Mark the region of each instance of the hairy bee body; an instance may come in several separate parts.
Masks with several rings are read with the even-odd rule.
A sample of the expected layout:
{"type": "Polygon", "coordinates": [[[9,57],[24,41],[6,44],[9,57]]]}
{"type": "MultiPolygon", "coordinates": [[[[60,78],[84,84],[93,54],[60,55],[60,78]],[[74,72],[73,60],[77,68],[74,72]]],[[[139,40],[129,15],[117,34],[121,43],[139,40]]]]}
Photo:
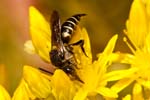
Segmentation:
{"type": "Polygon", "coordinates": [[[66,20],[62,25],[61,28],[62,41],[65,43],[68,43],[70,41],[71,37],[71,36],[73,33],[81,18],[81,17],[87,15],[85,14],[78,14],[74,15],[66,20]]]}
{"type": "Polygon", "coordinates": [[[61,26],[60,21],[59,15],[57,11],[53,11],[51,18],[50,24],[51,22],[52,38],[52,49],[49,53],[52,64],[56,66],[57,68],[61,69],[66,73],[76,79],[83,83],[83,82],[78,76],[76,72],[77,64],[75,57],[74,58],[73,48],[72,46],[76,45],[80,45],[82,50],[84,51],[83,46],[83,40],[81,40],[73,44],[68,44],[69,40],[70,42],[71,36],[72,34],[75,29],[76,26],[80,20],[81,15],[82,16],[85,16],[85,14],[78,14],[71,17],[66,20],[61,26]]]}
{"type": "Polygon", "coordinates": [[[72,52],[66,51],[63,53],[61,52],[56,49],[52,50],[50,53],[50,57],[52,64],[61,69],[66,73],[68,74],[75,75],[75,68],[77,65],[75,61],[75,59],[72,52]]]}

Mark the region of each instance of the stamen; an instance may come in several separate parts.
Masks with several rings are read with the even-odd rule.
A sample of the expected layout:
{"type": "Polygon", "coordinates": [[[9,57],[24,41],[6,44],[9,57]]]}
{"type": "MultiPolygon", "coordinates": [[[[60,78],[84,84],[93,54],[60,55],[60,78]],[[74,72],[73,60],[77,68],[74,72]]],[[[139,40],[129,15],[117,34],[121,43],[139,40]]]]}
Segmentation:
{"type": "Polygon", "coordinates": [[[138,50],[139,50],[139,49],[135,43],[133,43],[135,42],[130,40],[132,39],[129,39],[128,35],[127,30],[123,30],[126,36],[126,40],[130,41],[128,42],[131,46],[132,47],[134,48],[132,49],[138,50]]]}
{"type": "Polygon", "coordinates": [[[135,54],[135,50],[133,46],[128,42],[126,37],[124,37],[123,40],[127,45],[129,47],[133,54],[135,54]]]}

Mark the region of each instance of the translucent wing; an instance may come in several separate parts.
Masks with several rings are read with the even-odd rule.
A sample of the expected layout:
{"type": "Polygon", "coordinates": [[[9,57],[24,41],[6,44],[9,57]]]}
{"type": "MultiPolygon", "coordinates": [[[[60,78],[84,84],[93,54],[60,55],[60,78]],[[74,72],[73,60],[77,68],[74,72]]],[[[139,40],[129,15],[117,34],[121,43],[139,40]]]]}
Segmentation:
{"type": "Polygon", "coordinates": [[[51,37],[52,41],[52,46],[56,46],[58,49],[62,49],[62,47],[64,47],[61,37],[61,28],[59,15],[57,11],[53,11],[53,13],[52,13],[50,22],[51,24],[52,38],[51,37]]]}

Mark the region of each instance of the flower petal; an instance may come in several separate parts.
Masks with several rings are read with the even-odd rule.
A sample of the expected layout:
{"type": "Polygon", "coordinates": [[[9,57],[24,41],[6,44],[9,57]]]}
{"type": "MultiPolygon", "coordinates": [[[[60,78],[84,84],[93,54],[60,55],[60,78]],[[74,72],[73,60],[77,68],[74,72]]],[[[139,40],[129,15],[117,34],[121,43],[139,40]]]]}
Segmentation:
{"type": "Polygon", "coordinates": [[[105,73],[107,68],[106,63],[107,65],[110,59],[111,61],[111,55],[114,49],[118,36],[119,35],[114,35],[109,41],[106,47],[103,52],[97,55],[98,57],[98,61],[95,62],[97,66],[94,68],[96,68],[95,71],[96,69],[98,73],[102,73],[98,75],[100,76],[99,77],[104,73],[105,73]]]}
{"type": "Polygon", "coordinates": [[[41,72],[37,69],[30,66],[24,66],[23,73],[23,77],[26,82],[28,85],[31,91],[36,97],[40,98],[44,98],[48,97],[48,96],[51,92],[51,84],[49,80],[45,77],[43,76],[41,72]]]}
{"type": "Polygon", "coordinates": [[[114,84],[111,88],[113,90],[117,93],[118,93],[130,84],[135,80],[131,78],[132,79],[126,78],[121,80],[120,80],[114,84]]]}
{"type": "Polygon", "coordinates": [[[144,86],[145,88],[150,89],[150,80],[146,80],[141,78],[138,78],[136,81],[140,84],[144,86]]]}
{"type": "Polygon", "coordinates": [[[127,28],[127,36],[128,36],[130,40],[137,49],[139,47],[140,48],[144,46],[145,37],[147,36],[148,32],[148,28],[147,15],[144,3],[143,4],[142,0],[134,0],[134,2],[133,2],[131,7],[130,14],[129,18],[126,24],[127,28]]]}
{"type": "Polygon", "coordinates": [[[87,97],[88,93],[87,91],[82,88],[82,89],[79,90],[76,94],[73,100],[87,100],[85,98],[87,97]]]}
{"type": "Polygon", "coordinates": [[[115,98],[119,97],[118,96],[116,92],[106,87],[100,87],[96,89],[96,92],[106,97],[115,98]]]}
{"type": "Polygon", "coordinates": [[[82,34],[81,28],[78,26],[77,26],[75,31],[72,36],[70,41],[69,42],[70,44],[75,43],[80,40],[83,39],[82,34]]]}
{"type": "Polygon", "coordinates": [[[131,100],[131,95],[129,94],[125,96],[122,100],[131,100]]]}
{"type": "Polygon", "coordinates": [[[5,88],[0,85],[0,100],[11,100],[11,99],[8,93],[5,89],[5,88]]]}
{"type": "MultiPolygon", "coordinates": [[[[146,4],[146,8],[148,16],[149,18],[150,16],[150,0],[145,0],[146,4]]],[[[148,20],[148,26],[149,24],[148,28],[149,30],[147,31],[150,32],[150,20],[148,20]]],[[[150,34],[150,33],[147,33],[149,34],[150,34]]]]}
{"type": "Polygon", "coordinates": [[[142,93],[143,95],[142,90],[142,86],[140,84],[136,83],[135,82],[133,89],[133,100],[144,100],[143,96],[142,93]]]}
{"type": "Polygon", "coordinates": [[[118,38],[118,35],[117,34],[113,36],[109,41],[103,52],[103,54],[109,55],[113,52],[116,42],[118,38]]]}
{"type": "Polygon", "coordinates": [[[52,77],[51,81],[52,85],[52,93],[56,99],[57,100],[72,100],[76,92],[77,88],[76,84],[73,83],[70,79],[70,77],[67,77],[69,76],[65,74],[67,73],[63,73],[65,72],[59,69],[57,69],[52,77]]]}
{"type": "Polygon", "coordinates": [[[111,56],[110,61],[113,62],[117,62],[121,63],[132,64],[133,60],[133,59],[135,56],[131,54],[127,53],[126,53],[114,52],[116,53],[112,53],[111,56]]]}
{"type": "Polygon", "coordinates": [[[51,49],[51,34],[49,22],[48,24],[47,22],[42,15],[37,9],[32,6],[29,8],[30,22],[30,32],[32,39],[33,44],[38,55],[43,59],[48,62],[50,62],[49,55],[49,53],[51,49]]]}
{"type": "Polygon", "coordinates": [[[81,31],[80,27],[77,27],[75,34],[73,35],[71,40],[70,43],[70,44],[75,43],[80,40],[84,40],[84,45],[83,46],[85,51],[85,55],[84,53],[81,49],[81,47],[80,46],[76,46],[72,47],[74,48],[73,52],[74,51],[75,56],[78,63],[83,66],[87,64],[87,63],[90,64],[92,63],[92,57],[90,44],[90,40],[89,39],[88,34],[85,28],[84,27],[81,31]]]}
{"type": "Polygon", "coordinates": [[[56,100],[53,94],[50,94],[47,98],[43,99],[46,100],[56,100]]]}
{"type": "Polygon", "coordinates": [[[34,97],[33,95],[29,89],[25,81],[22,79],[19,85],[15,91],[13,95],[12,100],[26,100],[35,99],[35,95],[34,97]]]}
{"type": "Polygon", "coordinates": [[[91,49],[90,40],[87,32],[85,28],[83,28],[82,31],[82,35],[84,42],[84,48],[86,53],[88,57],[88,58],[92,60],[92,56],[91,49]]]}
{"type": "MultiPolygon", "coordinates": [[[[109,41],[106,47],[103,52],[104,53],[101,53],[97,55],[98,57],[98,61],[102,62],[103,63],[105,64],[98,64],[101,65],[105,65],[107,61],[107,60],[103,58],[105,57],[106,58],[112,54],[113,51],[118,37],[118,35],[114,35],[109,41]],[[101,60],[105,60],[106,62],[105,63],[101,60]]],[[[109,58],[110,58],[111,57],[109,57],[109,58]]]]}
{"type": "Polygon", "coordinates": [[[144,51],[150,53],[150,32],[146,38],[145,44],[144,51]]]}
{"type": "Polygon", "coordinates": [[[104,78],[108,80],[106,81],[114,81],[119,80],[125,78],[130,78],[132,74],[136,72],[138,70],[135,68],[131,68],[127,70],[118,70],[109,72],[106,74],[106,78],[104,78]]]}

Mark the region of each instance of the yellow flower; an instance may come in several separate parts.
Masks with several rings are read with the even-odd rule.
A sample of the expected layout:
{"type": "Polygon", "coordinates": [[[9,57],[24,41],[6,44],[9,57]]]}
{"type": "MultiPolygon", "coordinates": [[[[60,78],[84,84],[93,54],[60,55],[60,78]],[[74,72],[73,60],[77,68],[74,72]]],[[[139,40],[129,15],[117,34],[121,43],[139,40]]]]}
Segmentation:
{"type": "Polygon", "coordinates": [[[30,66],[26,66],[28,65],[24,66],[23,73],[23,78],[20,83],[20,84],[14,93],[12,100],[33,100],[37,98],[42,98],[40,99],[48,97],[51,92],[51,87],[49,79],[45,76],[46,75],[42,73],[37,69],[30,66]],[[29,87],[32,86],[34,87],[29,87]]]}
{"type": "Polygon", "coordinates": [[[27,84],[24,79],[22,79],[18,87],[15,91],[13,95],[12,100],[35,100],[33,99],[36,97],[32,96],[32,94],[29,89],[27,84]]]}
{"type": "MultiPolygon", "coordinates": [[[[113,90],[108,87],[107,88],[107,83],[111,81],[115,81],[123,78],[127,72],[127,71],[120,70],[108,72],[107,69],[110,66],[111,62],[112,53],[115,46],[116,41],[118,37],[117,35],[114,35],[110,40],[108,44],[102,53],[98,54],[98,60],[96,60],[92,62],[92,55],[91,51],[90,42],[86,29],[84,28],[77,27],[76,31],[73,36],[71,42],[70,40],[71,43],[79,40],[82,39],[84,40],[84,48],[86,53],[88,57],[86,57],[79,46],[74,46],[73,51],[75,55],[79,69],[76,69],[76,71],[79,76],[84,83],[82,83],[79,81],[75,80],[71,80],[71,78],[63,71],[59,69],[56,69],[53,75],[49,75],[41,72],[38,69],[27,66],[24,67],[24,70],[23,79],[27,85],[28,89],[35,98],[39,98],[47,100],[82,100],[95,98],[96,96],[101,95],[104,97],[108,97],[115,98],[118,96],[116,91],[113,90]]],[[[25,50],[31,53],[35,53],[39,55],[43,60],[49,63],[50,63],[49,53],[51,49],[51,32],[49,24],[47,22],[37,9],[31,6],[30,9],[30,31],[32,39],[25,43],[25,50]]],[[[31,98],[30,95],[29,98],[31,98]]],[[[15,95],[17,94],[16,92],[15,95]]]]}
{"type": "Polygon", "coordinates": [[[133,46],[136,48],[131,47],[133,51],[133,55],[134,55],[132,62],[130,63],[131,65],[131,67],[133,67],[137,69],[135,76],[134,75],[135,80],[145,87],[150,89],[150,55],[150,21],[150,9],[147,9],[150,7],[150,3],[149,0],[145,0],[145,2],[141,0],[134,0],[134,1],[131,8],[129,19],[127,22],[127,30],[126,34],[133,44],[133,46]]]}
{"type": "Polygon", "coordinates": [[[11,100],[11,99],[7,91],[0,85],[0,100],[11,100]]]}
{"type": "MultiPolygon", "coordinates": [[[[127,95],[121,100],[131,100],[131,95],[127,95]]],[[[138,99],[137,98],[137,100],[138,100],[138,99]]]]}
{"type": "Polygon", "coordinates": [[[132,96],[131,94],[127,94],[126,96],[121,99],[124,100],[148,100],[150,99],[145,99],[143,96],[142,91],[143,93],[141,85],[137,83],[135,83],[133,89],[132,96]]]}
{"type": "MultiPolygon", "coordinates": [[[[133,54],[122,54],[122,56],[124,56],[123,62],[131,65],[130,69],[134,70],[133,72],[124,79],[120,80],[111,88],[120,91],[126,87],[130,84],[134,82],[133,87],[132,95],[130,96],[134,99],[132,100],[142,100],[146,99],[146,100],[150,99],[150,95],[145,93],[148,91],[150,91],[150,1],[148,0],[134,0],[132,4],[129,16],[129,19],[128,19],[126,24],[127,30],[125,30],[126,36],[128,36],[123,39],[131,50],[133,54]]],[[[129,98],[128,96],[127,98],[129,98]]]]}
{"type": "MultiPolygon", "coordinates": [[[[51,37],[50,39],[51,35],[50,26],[48,22],[44,19],[44,17],[40,14],[39,13],[34,7],[30,7],[29,17],[30,19],[29,18],[30,22],[30,30],[33,46],[34,44],[34,48],[33,51],[34,49],[36,53],[43,59],[48,62],[50,62],[49,56],[49,52],[51,49],[51,37]]],[[[30,48],[30,52],[31,50],[32,45],[30,48]]]]}

